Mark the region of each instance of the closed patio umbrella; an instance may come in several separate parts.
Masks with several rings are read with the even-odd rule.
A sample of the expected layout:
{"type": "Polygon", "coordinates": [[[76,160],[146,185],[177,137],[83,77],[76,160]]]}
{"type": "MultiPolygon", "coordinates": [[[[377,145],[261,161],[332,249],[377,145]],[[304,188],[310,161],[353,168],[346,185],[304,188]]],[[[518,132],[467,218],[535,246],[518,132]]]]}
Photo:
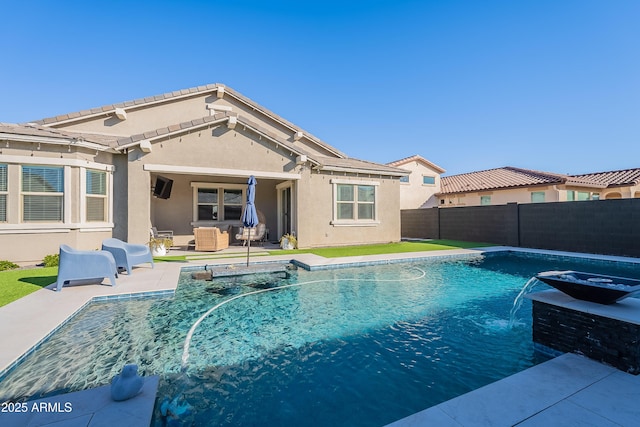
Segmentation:
{"type": "Polygon", "coordinates": [[[249,177],[248,184],[246,205],[242,217],[242,221],[244,226],[249,228],[248,236],[247,257],[247,266],[249,266],[250,250],[251,234],[251,230],[258,225],[259,221],[257,213],[255,206],[255,188],[257,181],[253,175],[249,177]]]}

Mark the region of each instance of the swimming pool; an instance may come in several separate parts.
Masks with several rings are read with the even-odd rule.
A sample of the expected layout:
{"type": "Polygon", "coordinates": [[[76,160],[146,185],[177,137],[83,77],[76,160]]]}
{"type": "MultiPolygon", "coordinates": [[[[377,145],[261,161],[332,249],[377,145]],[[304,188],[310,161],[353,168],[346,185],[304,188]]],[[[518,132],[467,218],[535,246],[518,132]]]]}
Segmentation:
{"type": "MultiPolygon", "coordinates": [[[[175,412],[184,412],[176,421],[176,425],[382,425],[532,366],[546,359],[532,350],[529,306],[524,305],[513,328],[509,327],[509,313],[515,297],[529,277],[540,271],[555,269],[594,270],[593,261],[506,254],[318,271],[295,271],[289,279],[260,276],[230,279],[223,282],[192,281],[185,271],[175,296],[92,304],[74,317],[0,383],[0,400],[34,398],[106,384],[125,363],[138,363],[144,375],[162,375],[154,422],[162,426],[161,409],[163,402],[175,412]],[[195,322],[213,306],[249,292],[205,316],[193,334],[183,372],[185,338],[195,322]],[[255,293],[276,286],[290,286],[281,290],[255,293]]],[[[598,263],[597,271],[637,278],[638,272],[634,265],[598,263]]]]}

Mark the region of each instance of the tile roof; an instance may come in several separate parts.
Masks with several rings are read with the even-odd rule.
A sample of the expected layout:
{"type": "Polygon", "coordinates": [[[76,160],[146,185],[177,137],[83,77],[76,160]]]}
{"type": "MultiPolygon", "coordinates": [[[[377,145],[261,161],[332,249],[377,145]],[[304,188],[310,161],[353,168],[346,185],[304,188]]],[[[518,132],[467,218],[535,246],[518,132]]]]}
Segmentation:
{"type": "Polygon", "coordinates": [[[127,108],[141,106],[146,104],[153,103],[160,101],[168,100],[189,95],[193,95],[205,92],[216,90],[220,86],[224,86],[219,84],[207,84],[209,85],[200,86],[171,92],[159,95],[149,97],[141,98],[135,100],[106,105],[101,107],[84,110],[77,112],[70,113],[47,118],[35,121],[35,123],[42,125],[49,125],[68,120],[81,118],[87,116],[110,112],[118,108],[127,108]]]}
{"type": "Polygon", "coordinates": [[[387,163],[388,166],[399,167],[408,163],[415,161],[423,164],[439,172],[440,173],[444,173],[446,170],[437,165],[429,161],[423,157],[419,155],[414,155],[402,159],[387,163]]]}
{"type": "Polygon", "coordinates": [[[116,138],[111,136],[91,134],[87,133],[71,132],[53,128],[44,127],[34,123],[17,124],[7,123],[0,123],[0,133],[41,138],[52,138],[64,140],[81,140],[101,145],[108,146],[115,142],[116,138]]]}
{"type": "Polygon", "coordinates": [[[320,164],[319,170],[337,170],[356,173],[369,173],[373,175],[378,175],[403,176],[407,175],[407,171],[403,169],[390,166],[353,158],[337,158],[321,156],[316,156],[314,157],[320,164]]]}
{"type": "Polygon", "coordinates": [[[167,136],[171,133],[177,133],[187,132],[195,128],[200,128],[209,124],[222,121],[229,117],[237,117],[237,126],[245,126],[269,138],[283,148],[297,155],[306,155],[308,159],[320,169],[347,172],[355,172],[396,176],[407,175],[405,170],[394,167],[352,158],[338,158],[314,154],[291,142],[282,138],[276,134],[254,122],[230,112],[222,112],[216,114],[166,127],[127,137],[118,139],[113,146],[118,150],[146,139],[152,140],[167,136]]]}
{"type": "Polygon", "coordinates": [[[344,153],[276,114],[260,105],[249,98],[224,85],[219,83],[214,83],[166,93],[159,95],[113,104],[107,105],[100,107],[43,119],[34,122],[37,124],[47,126],[54,126],[60,122],[64,122],[70,120],[78,119],[97,114],[104,114],[113,112],[117,108],[121,108],[125,109],[133,107],[137,108],[142,107],[148,104],[169,101],[173,99],[216,91],[220,88],[224,88],[225,93],[237,99],[274,120],[281,123],[290,128],[303,133],[307,139],[339,157],[348,157],[344,153]]]}
{"type": "Polygon", "coordinates": [[[635,168],[633,169],[617,170],[613,171],[592,173],[579,175],[572,175],[572,178],[592,181],[605,184],[609,187],[612,187],[626,185],[635,185],[640,184],[640,168],[635,168]]]}
{"type": "Polygon", "coordinates": [[[604,188],[608,185],[600,181],[590,179],[589,177],[575,176],[510,167],[504,167],[487,170],[443,177],[441,179],[441,194],[454,193],[460,193],[522,187],[540,185],[545,185],[562,184],[587,187],[604,188]]]}
{"type": "Polygon", "coordinates": [[[218,113],[212,116],[206,116],[202,118],[176,124],[165,127],[147,131],[142,134],[136,134],[126,137],[118,138],[115,142],[113,147],[117,149],[124,146],[128,146],[137,142],[147,139],[153,139],[167,135],[171,133],[182,131],[186,132],[192,128],[203,127],[210,123],[218,121],[230,116],[235,116],[224,111],[223,113],[218,113]]]}

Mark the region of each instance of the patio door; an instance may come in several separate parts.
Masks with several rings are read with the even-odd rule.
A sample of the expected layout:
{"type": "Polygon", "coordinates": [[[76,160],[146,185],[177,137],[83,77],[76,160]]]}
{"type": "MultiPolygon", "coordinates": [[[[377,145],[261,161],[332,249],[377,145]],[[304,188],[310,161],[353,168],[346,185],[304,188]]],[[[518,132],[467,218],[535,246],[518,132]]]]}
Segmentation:
{"type": "Polygon", "coordinates": [[[288,187],[281,190],[281,210],[282,214],[281,218],[282,234],[286,234],[291,232],[291,187],[288,187]]]}
{"type": "Polygon", "coordinates": [[[290,182],[284,183],[277,186],[278,194],[278,236],[275,237],[278,238],[284,234],[291,233],[292,231],[293,214],[292,201],[292,186],[290,182]]]}

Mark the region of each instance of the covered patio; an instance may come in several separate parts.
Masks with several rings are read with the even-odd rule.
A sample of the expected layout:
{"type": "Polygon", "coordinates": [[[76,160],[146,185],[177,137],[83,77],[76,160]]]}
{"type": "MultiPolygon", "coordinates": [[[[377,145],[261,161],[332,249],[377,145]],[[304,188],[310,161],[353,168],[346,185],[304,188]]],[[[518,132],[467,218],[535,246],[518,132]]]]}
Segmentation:
{"type": "Polygon", "coordinates": [[[173,230],[174,245],[184,249],[192,248],[194,237],[194,229],[198,227],[217,227],[223,231],[228,231],[231,246],[242,244],[235,237],[242,226],[241,216],[246,203],[247,178],[253,174],[258,182],[256,189],[256,206],[259,212],[260,221],[265,223],[267,231],[264,241],[277,242],[282,234],[295,232],[294,195],[299,174],[260,172],[198,168],[146,165],[145,170],[149,171],[149,179],[151,187],[149,194],[149,218],[151,225],[159,230],[173,230]],[[157,187],[167,182],[171,183],[170,194],[160,194],[157,187]]]}

